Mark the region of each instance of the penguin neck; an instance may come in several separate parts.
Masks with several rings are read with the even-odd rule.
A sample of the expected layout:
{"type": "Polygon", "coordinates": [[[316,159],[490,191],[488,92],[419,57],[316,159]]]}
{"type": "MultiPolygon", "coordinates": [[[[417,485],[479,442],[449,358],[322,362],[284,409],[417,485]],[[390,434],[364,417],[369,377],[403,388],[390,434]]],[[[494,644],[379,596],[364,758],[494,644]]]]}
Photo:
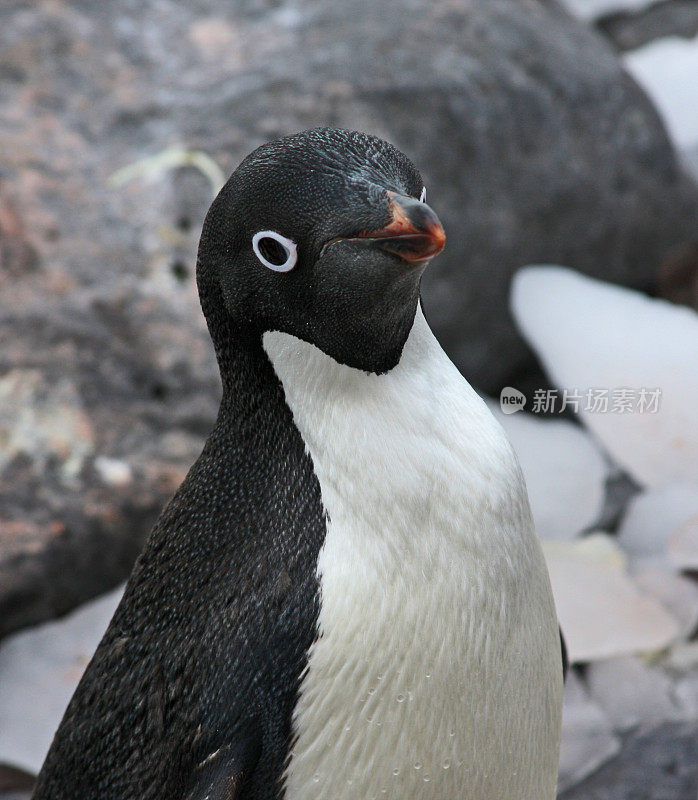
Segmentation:
{"type": "Polygon", "coordinates": [[[341,365],[312,345],[281,332],[266,332],[263,345],[284,387],[286,401],[311,456],[323,491],[323,498],[331,520],[362,518],[365,531],[375,527],[375,540],[391,535],[402,553],[421,545],[429,552],[443,544],[445,528],[457,543],[467,533],[471,548],[507,547],[506,536],[500,534],[502,516],[508,521],[504,528],[529,531],[530,519],[519,469],[506,437],[484,403],[446,356],[432,333],[419,306],[398,366],[379,376],[341,365]],[[464,506],[462,493],[466,492],[470,501],[464,506]],[[442,526],[434,523],[446,515],[442,526]]]}
{"type": "Polygon", "coordinates": [[[261,414],[283,414],[288,412],[282,387],[263,349],[261,336],[245,334],[238,331],[231,331],[231,335],[219,359],[219,363],[222,386],[222,396],[216,425],[216,429],[235,430],[248,427],[249,420],[261,414]]]}
{"type": "Polygon", "coordinates": [[[239,325],[227,312],[222,291],[218,282],[212,279],[209,271],[200,267],[198,277],[201,303],[215,351],[222,383],[222,396],[217,421],[214,432],[222,433],[242,426],[249,428],[248,420],[260,413],[272,414],[276,411],[290,415],[281,385],[262,347],[262,334],[239,325]]]}
{"type": "MultiPolygon", "coordinates": [[[[239,558],[234,544],[244,538],[247,547],[257,547],[257,559],[270,560],[269,541],[286,542],[300,560],[307,558],[314,565],[317,551],[324,537],[325,526],[319,486],[311,461],[284,395],[284,390],[262,346],[262,337],[235,324],[222,305],[206,316],[218,359],[223,389],[217,420],[201,454],[180,491],[183,498],[178,505],[197,509],[202,502],[201,514],[209,523],[199,528],[187,528],[187,539],[196,559],[202,551],[210,562],[214,550],[219,563],[239,558]]],[[[201,299],[206,312],[211,307],[201,299]]]]}

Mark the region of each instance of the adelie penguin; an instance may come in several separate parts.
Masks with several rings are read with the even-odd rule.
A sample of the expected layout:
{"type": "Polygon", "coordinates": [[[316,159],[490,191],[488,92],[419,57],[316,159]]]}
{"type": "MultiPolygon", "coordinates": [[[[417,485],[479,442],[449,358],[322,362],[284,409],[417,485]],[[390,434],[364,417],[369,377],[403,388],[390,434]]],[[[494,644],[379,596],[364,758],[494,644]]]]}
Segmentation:
{"type": "Polygon", "coordinates": [[[562,693],[560,641],[550,586],[518,462],[500,426],[440,348],[420,308],[420,278],[428,260],[442,249],[446,237],[413,164],[390,144],[363,133],[319,128],[264,145],[244,160],[215,199],[203,226],[197,269],[199,292],[221,372],[224,393],[217,421],[197,462],[158,521],[133,571],[120,605],[67,710],[38,779],[34,800],[553,800],[555,796],[562,693]]]}

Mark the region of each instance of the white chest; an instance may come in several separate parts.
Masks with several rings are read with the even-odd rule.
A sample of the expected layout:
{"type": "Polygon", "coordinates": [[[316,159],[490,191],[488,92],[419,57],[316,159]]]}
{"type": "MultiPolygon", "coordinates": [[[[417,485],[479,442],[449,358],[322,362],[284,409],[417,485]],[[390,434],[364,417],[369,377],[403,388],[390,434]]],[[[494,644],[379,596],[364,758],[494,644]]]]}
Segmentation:
{"type": "Polygon", "coordinates": [[[367,800],[371,798],[451,800],[552,800],[555,791],[561,696],[561,663],[557,627],[547,574],[533,528],[520,470],[501,428],[441,350],[419,311],[399,365],[386,376],[369,375],[337,364],[314,347],[282,333],[265,334],[265,344],[312,457],[328,515],[327,537],[318,562],[321,589],[320,636],[311,651],[294,720],[297,737],[286,775],[286,800],[367,800]]]}

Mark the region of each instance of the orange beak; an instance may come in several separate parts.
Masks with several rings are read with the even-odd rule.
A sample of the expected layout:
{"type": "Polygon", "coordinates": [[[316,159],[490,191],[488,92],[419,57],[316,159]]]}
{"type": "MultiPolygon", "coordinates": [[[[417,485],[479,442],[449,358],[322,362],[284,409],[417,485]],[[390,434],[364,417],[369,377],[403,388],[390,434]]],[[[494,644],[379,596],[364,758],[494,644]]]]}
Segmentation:
{"type": "Polygon", "coordinates": [[[446,241],[446,236],[442,225],[435,213],[429,206],[415,199],[389,191],[390,205],[392,220],[387,226],[378,230],[360,234],[355,238],[372,239],[383,249],[410,263],[420,264],[432,258],[442,251],[446,241]]]}

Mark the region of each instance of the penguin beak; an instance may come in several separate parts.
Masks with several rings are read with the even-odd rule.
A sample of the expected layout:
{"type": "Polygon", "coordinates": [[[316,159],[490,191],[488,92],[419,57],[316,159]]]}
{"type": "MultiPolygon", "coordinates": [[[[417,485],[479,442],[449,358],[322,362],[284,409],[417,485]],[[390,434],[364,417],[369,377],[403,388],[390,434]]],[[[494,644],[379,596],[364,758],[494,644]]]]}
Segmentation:
{"type": "Polygon", "coordinates": [[[392,216],[391,222],[386,226],[378,230],[360,234],[355,238],[372,240],[380,248],[399,257],[410,264],[422,264],[440,253],[445,244],[446,238],[442,224],[435,213],[427,204],[388,190],[389,205],[392,216]]]}

